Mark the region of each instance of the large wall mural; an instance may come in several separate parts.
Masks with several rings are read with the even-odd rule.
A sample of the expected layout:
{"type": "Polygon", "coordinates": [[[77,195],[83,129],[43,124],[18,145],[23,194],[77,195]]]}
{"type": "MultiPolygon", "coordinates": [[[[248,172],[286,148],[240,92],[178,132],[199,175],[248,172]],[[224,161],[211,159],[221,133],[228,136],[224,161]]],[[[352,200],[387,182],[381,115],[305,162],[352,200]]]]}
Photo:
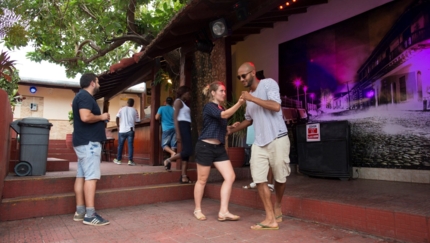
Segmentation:
{"type": "Polygon", "coordinates": [[[347,120],[351,123],[352,145],[352,166],[387,168],[430,169],[430,0],[403,0],[392,2],[334,25],[279,45],[279,83],[284,105],[308,108],[310,122],[321,122],[333,120],[347,120]]]}

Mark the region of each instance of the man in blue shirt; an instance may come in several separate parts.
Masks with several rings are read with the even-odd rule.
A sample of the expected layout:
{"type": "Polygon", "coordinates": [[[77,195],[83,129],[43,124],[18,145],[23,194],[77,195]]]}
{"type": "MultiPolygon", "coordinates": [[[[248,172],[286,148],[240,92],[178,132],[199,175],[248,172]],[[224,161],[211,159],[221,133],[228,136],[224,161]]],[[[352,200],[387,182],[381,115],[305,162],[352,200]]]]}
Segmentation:
{"type": "Polygon", "coordinates": [[[161,147],[173,157],[176,153],[176,135],[173,116],[174,115],[173,102],[173,98],[167,96],[166,101],[166,105],[159,108],[155,117],[155,119],[161,121],[162,129],[162,136],[161,147]]]}

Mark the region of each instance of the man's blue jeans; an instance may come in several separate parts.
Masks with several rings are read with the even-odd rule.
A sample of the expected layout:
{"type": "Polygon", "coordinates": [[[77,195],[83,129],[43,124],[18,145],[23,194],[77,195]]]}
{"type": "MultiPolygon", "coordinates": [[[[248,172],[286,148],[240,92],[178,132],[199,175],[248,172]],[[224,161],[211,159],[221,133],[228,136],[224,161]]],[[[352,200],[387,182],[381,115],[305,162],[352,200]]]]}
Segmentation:
{"type": "Polygon", "coordinates": [[[128,131],[130,132],[123,133],[119,133],[118,138],[119,139],[118,143],[117,160],[120,161],[121,161],[122,157],[122,153],[124,145],[125,140],[129,141],[128,142],[128,149],[129,161],[133,161],[133,149],[134,151],[133,145],[135,132],[133,131],[128,131]]]}

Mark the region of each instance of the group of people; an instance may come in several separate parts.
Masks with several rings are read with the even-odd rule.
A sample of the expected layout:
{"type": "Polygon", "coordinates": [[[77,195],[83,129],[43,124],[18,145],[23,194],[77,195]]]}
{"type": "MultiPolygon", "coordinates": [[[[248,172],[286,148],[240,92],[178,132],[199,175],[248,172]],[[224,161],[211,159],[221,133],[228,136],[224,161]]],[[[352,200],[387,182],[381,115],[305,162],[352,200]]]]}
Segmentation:
{"type": "MultiPolygon", "coordinates": [[[[278,83],[271,78],[259,80],[256,76],[255,65],[249,61],[239,66],[237,78],[248,91],[243,91],[236,104],[226,110],[223,105],[226,98],[226,88],[222,82],[216,81],[206,86],[203,92],[209,99],[203,109],[203,127],[195,147],[195,158],[197,165],[197,180],[194,187],[194,198],[195,204],[194,217],[199,220],[207,220],[202,210],[202,200],[205,186],[209,176],[212,165],[218,170],[224,179],[220,192],[220,207],[218,215],[218,221],[239,221],[240,216],[230,213],[228,207],[232,186],[235,179],[235,174],[224,146],[226,134],[231,134],[252,125],[254,126],[255,138],[251,151],[250,168],[252,177],[264,206],[266,216],[261,222],[251,226],[253,230],[279,229],[278,223],[282,221],[282,211],[281,206],[287,177],[290,173],[289,160],[290,145],[287,128],[282,118],[280,93],[278,83]],[[227,127],[227,120],[246,102],[246,113],[243,121],[227,127]],[[268,179],[269,169],[273,176],[276,199],[274,205],[272,205],[268,179]]],[[[99,88],[98,79],[94,74],[84,74],[81,79],[82,90],[77,94],[73,102],[74,121],[74,148],[78,156],[78,171],[75,183],[76,205],[75,221],[82,221],[86,224],[93,225],[106,225],[110,222],[97,214],[94,208],[94,199],[96,183],[100,176],[100,157],[101,145],[99,141],[105,140],[104,121],[109,119],[109,113],[101,114],[97,104],[92,97],[99,88]]],[[[161,109],[157,113],[157,119],[173,115],[173,124],[162,122],[162,148],[171,155],[164,162],[166,169],[170,170],[172,161],[180,158],[183,162],[180,182],[189,184],[189,179],[186,173],[188,161],[193,152],[191,136],[191,120],[190,109],[186,104],[191,98],[190,89],[186,86],[181,86],[177,91],[177,100],[167,98],[166,102],[168,107],[161,109]],[[176,142],[181,143],[182,149],[180,153],[175,153],[176,143],[172,142],[176,135],[176,142]]]]}

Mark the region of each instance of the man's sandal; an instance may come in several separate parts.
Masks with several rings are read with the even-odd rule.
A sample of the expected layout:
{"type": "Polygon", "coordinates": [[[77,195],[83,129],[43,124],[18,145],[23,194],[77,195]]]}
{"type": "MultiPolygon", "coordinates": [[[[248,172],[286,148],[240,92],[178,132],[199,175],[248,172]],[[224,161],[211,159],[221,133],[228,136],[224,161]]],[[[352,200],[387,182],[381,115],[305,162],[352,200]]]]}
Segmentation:
{"type": "Polygon", "coordinates": [[[252,189],[256,188],[256,183],[252,182],[248,185],[246,185],[241,188],[245,189],[252,189]]]}

